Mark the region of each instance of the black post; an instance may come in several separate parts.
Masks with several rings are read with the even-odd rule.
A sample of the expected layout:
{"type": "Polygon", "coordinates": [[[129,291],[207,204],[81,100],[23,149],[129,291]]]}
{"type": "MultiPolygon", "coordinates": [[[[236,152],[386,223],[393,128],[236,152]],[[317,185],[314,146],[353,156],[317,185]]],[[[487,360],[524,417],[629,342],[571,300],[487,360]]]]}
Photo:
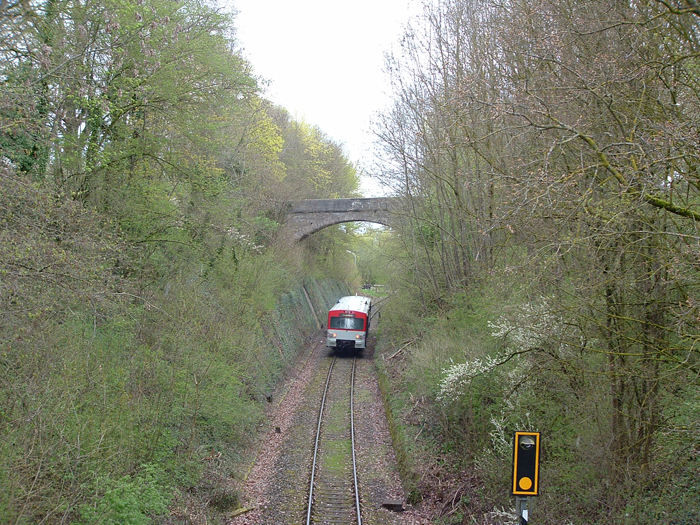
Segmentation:
{"type": "Polygon", "coordinates": [[[518,525],[528,525],[528,521],[529,515],[528,508],[529,498],[527,497],[516,496],[516,512],[518,516],[518,525]]]}

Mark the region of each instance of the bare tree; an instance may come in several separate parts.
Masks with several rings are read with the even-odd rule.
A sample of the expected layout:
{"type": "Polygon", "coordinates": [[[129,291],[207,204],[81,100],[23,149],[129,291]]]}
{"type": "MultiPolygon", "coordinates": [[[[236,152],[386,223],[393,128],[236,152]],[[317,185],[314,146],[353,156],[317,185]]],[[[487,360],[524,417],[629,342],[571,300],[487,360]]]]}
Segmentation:
{"type": "Polygon", "coordinates": [[[558,314],[582,331],[564,344],[591,357],[584,364],[607,381],[611,468],[619,479],[649,471],[653,463],[654,437],[671,423],[660,402],[695,372],[697,332],[695,287],[699,213],[698,148],[698,11],[694,3],[653,1],[617,2],[549,0],[503,2],[444,0],[426,8],[418,29],[406,33],[400,54],[388,63],[396,94],[394,108],[381,119],[378,135],[391,162],[386,164],[386,182],[407,197],[405,234],[410,234],[420,286],[435,298],[472,286],[476,268],[515,269],[528,293],[551,296],[558,314]]]}

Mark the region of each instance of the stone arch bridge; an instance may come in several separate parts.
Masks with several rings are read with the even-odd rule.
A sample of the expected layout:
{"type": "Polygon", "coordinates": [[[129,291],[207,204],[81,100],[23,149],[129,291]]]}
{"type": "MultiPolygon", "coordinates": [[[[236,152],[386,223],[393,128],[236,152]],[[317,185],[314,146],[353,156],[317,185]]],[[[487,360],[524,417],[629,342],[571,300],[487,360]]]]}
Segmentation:
{"type": "Polygon", "coordinates": [[[316,199],[300,201],[293,205],[286,215],[284,225],[280,233],[281,237],[286,239],[290,243],[297,243],[314,233],[332,225],[348,222],[358,221],[378,223],[387,226],[391,226],[391,210],[397,200],[396,198],[387,197],[383,198],[329,199],[316,199]]]}

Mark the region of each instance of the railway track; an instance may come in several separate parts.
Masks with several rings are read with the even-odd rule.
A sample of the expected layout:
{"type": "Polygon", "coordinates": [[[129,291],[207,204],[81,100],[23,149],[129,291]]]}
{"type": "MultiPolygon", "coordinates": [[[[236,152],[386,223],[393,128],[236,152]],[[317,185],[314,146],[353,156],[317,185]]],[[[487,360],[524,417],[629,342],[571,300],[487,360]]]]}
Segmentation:
{"type": "Polygon", "coordinates": [[[354,420],[354,381],[356,366],[356,359],[334,357],[330,363],[318,418],[309,488],[306,524],[353,525],[362,525],[360,502],[357,478],[357,464],[355,455],[354,420]]]}

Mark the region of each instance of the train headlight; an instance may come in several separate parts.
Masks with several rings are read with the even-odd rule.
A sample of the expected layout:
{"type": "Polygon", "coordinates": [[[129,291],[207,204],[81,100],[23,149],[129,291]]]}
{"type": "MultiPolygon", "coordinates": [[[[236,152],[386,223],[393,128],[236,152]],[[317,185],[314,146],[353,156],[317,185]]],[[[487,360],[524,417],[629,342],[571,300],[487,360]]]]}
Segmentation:
{"type": "Polygon", "coordinates": [[[364,338],[364,335],[362,334],[357,334],[356,336],[356,340],[357,339],[359,340],[364,338]]]}
{"type": "Polygon", "coordinates": [[[337,337],[337,333],[332,332],[328,332],[327,335],[327,336],[331,338],[335,338],[337,337]]]}

